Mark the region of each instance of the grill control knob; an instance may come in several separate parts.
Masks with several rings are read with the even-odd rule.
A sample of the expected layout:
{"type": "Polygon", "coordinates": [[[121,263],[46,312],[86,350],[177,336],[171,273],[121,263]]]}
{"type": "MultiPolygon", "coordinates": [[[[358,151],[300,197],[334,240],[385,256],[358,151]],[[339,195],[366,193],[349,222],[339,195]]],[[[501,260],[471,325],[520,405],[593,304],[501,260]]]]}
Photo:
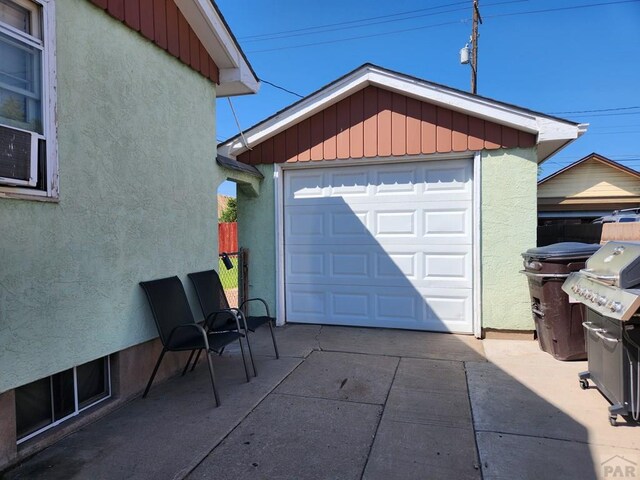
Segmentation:
{"type": "Polygon", "coordinates": [[[613,302],[611,306],[610,305],[610,310],[615,313],[621,311],[623,307],[621,303],[619,302],[613,302]]]}
{"type": "Polygon", "coordinates": [[[598,305],[601,306],[605,305],[607,301],[606,297],[602,296],[599,296],[597,302],[598,305]]]}

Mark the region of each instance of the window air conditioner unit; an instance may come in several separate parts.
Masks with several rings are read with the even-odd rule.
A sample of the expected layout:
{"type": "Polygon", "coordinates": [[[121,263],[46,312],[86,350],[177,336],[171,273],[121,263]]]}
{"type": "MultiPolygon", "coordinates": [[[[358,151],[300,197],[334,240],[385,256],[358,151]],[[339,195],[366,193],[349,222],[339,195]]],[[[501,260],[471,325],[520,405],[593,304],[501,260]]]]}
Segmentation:
{"type": "Polygon", "coordinates": [[[37,133],[11,127],[0,125],[0,184],[16,186],[36,186],[37,182],[38,166],[38,141],[43,137],[37,133]]]}

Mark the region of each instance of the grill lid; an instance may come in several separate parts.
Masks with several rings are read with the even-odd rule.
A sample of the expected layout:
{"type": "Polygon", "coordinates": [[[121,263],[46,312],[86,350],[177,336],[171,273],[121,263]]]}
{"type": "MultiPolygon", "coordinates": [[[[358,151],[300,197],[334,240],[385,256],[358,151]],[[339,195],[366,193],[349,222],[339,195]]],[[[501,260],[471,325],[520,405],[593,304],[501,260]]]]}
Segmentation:
{"type": "Polygon", "coordinates": [[[532,248],[521,254],[527,260],[537,260],[541,261],[548,260],[555,260],[586,259],[592,255],[602,247],[598,244],[591,244],[576,242],[561,242],[538,248],[532,248]]]}
{"type": "Polygon", "coordinates": [[[640,284],[640,242],[628,242],[610,241],[587,260],[585,270],[590,277],[603,280],[616,286],[622,288],[631,288],[640,284]]]}

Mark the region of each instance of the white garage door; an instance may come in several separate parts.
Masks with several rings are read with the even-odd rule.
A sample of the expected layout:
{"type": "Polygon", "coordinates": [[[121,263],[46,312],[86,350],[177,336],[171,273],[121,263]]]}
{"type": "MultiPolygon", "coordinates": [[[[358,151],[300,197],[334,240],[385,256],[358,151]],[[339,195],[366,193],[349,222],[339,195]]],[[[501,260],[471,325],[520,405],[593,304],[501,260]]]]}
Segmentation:
{"type": "Polygon", "coordinates": [[[286,319],[290,322],[350,325],[472,333],[472,163],[470,159],[393,164],[286,170],[284,176],[284,230],[286,319]]]}

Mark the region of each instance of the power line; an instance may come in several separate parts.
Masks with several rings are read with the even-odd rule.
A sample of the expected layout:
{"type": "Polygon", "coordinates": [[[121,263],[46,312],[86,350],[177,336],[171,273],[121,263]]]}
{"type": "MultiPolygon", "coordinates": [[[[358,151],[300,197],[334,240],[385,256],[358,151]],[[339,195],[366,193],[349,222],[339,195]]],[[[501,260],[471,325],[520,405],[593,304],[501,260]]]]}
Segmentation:
{"type": "Polygon", "coordinates": [[[550,112],[550,114],[565,114],[584,113],[605,112],[618,111],[635,109],[639,109],[640,106],[633,106],[629,107],[622,107],[610,108],[600,109],[588,110],[570,111],[554,112],[550,112]]]}
{"type": "MultiPolygon", "coordinates": [[[[302,44],[277,47],[257,50],[247,51],[247,53],[262,53],[300,48],[344,42],[368,38],[385,36],[412,31],[421,30],[462,23],[468,23],[468,19],[460,19],[462,20],[452,21],[403,29],[393,30],[386,32],[346,37],[340,39],[306,43],[302,44]]],[[[620,0],[612,2],[605,2],[594,4],[583,4],[566,7],[562,7],[546,9],[490,15],[484,18],[496,18],[510,16],[535,14],[552,12],[573,10],[603,6],[631,3],[638,3],[640,0],[620,0]]],[[[500,2],[503,3],[516,3],[514,2],[500,2]]]]}
{"type": "MultiPolygon", "coordinates": [[[[463,5],[467,5],[469,1],[465,0],[465,1],[456,2],[433,7],[426,8],[390,14],[353,20],[307,27],[302,28],[269,33],[252,35],[244,37],[240,37],[239,40],[247,42],[262,38],[283,35],[291,33],[295,33],[304,32],[310,30],[317,30],[337,26],[348,25],[386,18],[400,16],[452,6],[463,5]]],[[[408,17],[412,19],[417,17],[408,17]]],[[[312,32],[316,34],[320,32],[312,32]]],[[[517,0],[520,1],[527,1],[525,0],[517,0]]]]}
{"type": "Polygon", "coordinates": [[[543,13],[588,8],[602,6],[621,4],[630,3],[636,3],[640,0],[619,0],[612,2],[605,2],[593,4],[586,4],[564,7],[553,8],[536,10],[521,12],[516,12],[500,14],[496,14],[487,16],[484,18],[495,18],[502,17],[523,15],[543,13]]]}
{"type": "Polygon", "coordinates": [[[380,37],[405,32],[439,27],[443,26],[468,22],[468,20],[465,19],[461,20],[446,22],[424,26],[398,30],[382,33],[363,35],[319,42],[314,42],[303,44],[280,47],[258,50],[247,51],[248,54],[253,53],[262,53],[267,52],[302,48],[312,46],[330,44],[374,37],[380,37]]]}
{"type": "Polygon", "coordinates": [[[623,116],[636,115],[640,115],[640,111],[637,112],[628,112],[606,113],[584,114],[573,115],[577,118],[584,117],[592,118],[595,117],[623,116]]]}
{"type": "MultiPolygon", "coordinates": [[[[467,6],[463,7],[418,15],[412,15],[396,19],[376,21],[371,20],[395,16],[408,15],[409,13],[430,10],[463,4],[468,5],[468,1],[464,2],[459,2],[423,9],[400,13],[349,21],[341,22],[334,24],[329,24],[324,26],[308,27],[301,29],[291,30],[283,32],[259,35],[260,38],[252,38],[257,36],[247,37],[242,43],[260,42],[290,38],[295,37],[306,36],[357,28],[362,28],[377,25],[398,22],[439,15],[460,11],[468,10],[467,6]],[[337,25],[344,25],[351,24],[350,26],[339,26],[335,28],[325,28],[337,25]],[[288,34],[287,32],[301,32],[288,34]],[[360,25],[354,25],[352,24],[363,23],[360,25]]],[[[499,2],[489,3],[482,7],[488,7],[516,3],[521,3],[529,0],[509,0],[499,2]]]]}
{"type": "Polygon", "coordinates": [[[591,133],[591,135],[619,135],[623,134],[640,133],[640,131],[636,130],[634,131],[628,131],[608,132],[601,132],[591,133]]]}
{"type": "Polygon", "coordinates": [[[260,81],[280,90],[284,91],[300,98],[304,98],[304,96],[285,88],[268,81],[263,79],[260,79],[260,81]]]}

